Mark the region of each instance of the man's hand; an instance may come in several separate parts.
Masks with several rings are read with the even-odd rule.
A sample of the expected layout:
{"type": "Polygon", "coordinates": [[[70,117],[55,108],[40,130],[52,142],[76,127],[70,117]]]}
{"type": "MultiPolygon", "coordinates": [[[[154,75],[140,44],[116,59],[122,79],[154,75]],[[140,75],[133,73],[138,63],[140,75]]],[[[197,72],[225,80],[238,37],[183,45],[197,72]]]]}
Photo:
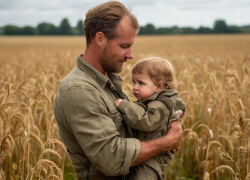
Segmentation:
{"type": "Polygon", "coordinates": [[[182,130],[181,125],[177,122],[179,121],[175,121],[171,123],[172,126],[164,136],[160,138],[151,140],[145,142],[141,142],[141,149],[139,154],[136,159],[133,163],[132,166],[134,166],[142,163],[149,159],[150,159],[161,153],[174,149],[178,149],[181,143],[182,137],[182,130]]]}
{"type": "Polygon", "coordinates": [[[119,103],[123,100],[121,99],[117,99],[115,102],[115,106],[118,107],[119,103]]]}
{"type": "Polygon", "coordinates": [[[179,147],[181,143],[182,137],[182,128],[180,124],[179,125],[178,121],[173,121],[171,124],[172,127],[169,129],[164,137],[167,139],[166,142],[168,145],[170,149],[168,150],[175,149],[179,148],[179,147]]]}
{"type": "MultiPolygon", "coordinates": [[[[177,112],[176,110],[176,120],[178,120],[182,117],[183,113],[183,111],[182,110],[178,110],[177,112]]],[[[180,147],[179,145],[175,150],[176,151],[178,151],[180,147]]],[[[172,122],[170,126],[172,129],[172,122]]],[[[179,121],[177,121],[178,123],[179,125],[179,121]]],[[[181,139],[182,139],[182,138],[181,137],[181,139]]]]}

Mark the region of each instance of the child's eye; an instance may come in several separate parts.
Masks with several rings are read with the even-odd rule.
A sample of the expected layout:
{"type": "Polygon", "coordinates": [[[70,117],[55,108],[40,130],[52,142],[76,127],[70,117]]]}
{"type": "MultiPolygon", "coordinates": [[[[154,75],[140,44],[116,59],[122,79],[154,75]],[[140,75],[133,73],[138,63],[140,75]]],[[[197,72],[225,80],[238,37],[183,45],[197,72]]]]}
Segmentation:
{"type": "Polygon", "coordinates": [[[144,83],[143,82],[139,82],[140,85],[144,85],[144,83]]]}
{"type": "Polygon", "coordinates": [[[133,82],[134,85],[135,83],[135,81],[131,81],[133,82]]]}

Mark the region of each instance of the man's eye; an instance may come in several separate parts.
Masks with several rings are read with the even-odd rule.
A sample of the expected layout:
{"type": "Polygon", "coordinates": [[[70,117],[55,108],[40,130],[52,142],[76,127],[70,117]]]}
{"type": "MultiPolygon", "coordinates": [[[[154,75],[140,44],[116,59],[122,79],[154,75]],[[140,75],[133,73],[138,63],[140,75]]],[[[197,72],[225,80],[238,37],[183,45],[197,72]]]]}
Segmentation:
{"type": "Polygon", "coordinates": [[[121,48],[128,48],[130,46],[128,45],[121,45],[121,48]]]}

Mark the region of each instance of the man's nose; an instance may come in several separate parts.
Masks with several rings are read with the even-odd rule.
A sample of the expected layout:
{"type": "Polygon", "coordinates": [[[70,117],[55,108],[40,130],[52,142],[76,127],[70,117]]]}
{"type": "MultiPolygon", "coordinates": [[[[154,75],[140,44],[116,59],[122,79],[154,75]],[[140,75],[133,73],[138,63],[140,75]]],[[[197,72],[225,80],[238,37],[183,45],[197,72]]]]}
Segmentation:
{"type": "Polygon", "coordinates": [[[132,48],[129,48],[125,55],[125,57],[129,59],[133,59],[134,57],[133,53],[132,48]]]}

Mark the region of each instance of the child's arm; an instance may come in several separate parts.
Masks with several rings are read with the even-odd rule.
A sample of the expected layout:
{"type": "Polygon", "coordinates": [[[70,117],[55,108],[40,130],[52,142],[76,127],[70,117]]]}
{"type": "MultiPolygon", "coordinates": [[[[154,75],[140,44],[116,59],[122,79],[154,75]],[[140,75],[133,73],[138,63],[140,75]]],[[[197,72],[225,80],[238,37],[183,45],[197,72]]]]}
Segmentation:
{"type": "Polygon", "coordinates": [[[118,99],[115,103],[116,107],[123,113],[123,117],[126,124],[131,127],[138,130],[145,132],[151,132],[155,130],[161,126],[164,120],[167,120],[169,116],[169,111],[167,107],[162,102],[158,101],[151,101],[151,102],[147,104],[147,110],[142,107],[132,102],[125,100],[118,99]]]}

